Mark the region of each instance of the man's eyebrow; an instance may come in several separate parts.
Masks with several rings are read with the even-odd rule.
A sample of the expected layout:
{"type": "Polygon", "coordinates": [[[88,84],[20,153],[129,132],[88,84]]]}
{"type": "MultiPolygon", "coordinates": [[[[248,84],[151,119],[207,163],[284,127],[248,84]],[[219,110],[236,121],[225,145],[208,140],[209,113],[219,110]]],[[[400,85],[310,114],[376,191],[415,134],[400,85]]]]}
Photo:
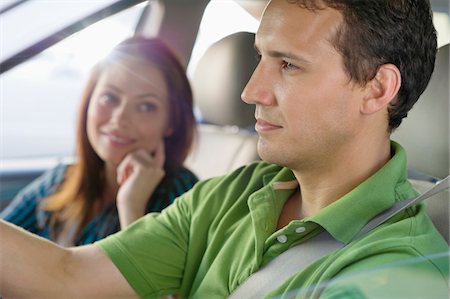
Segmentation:
{"type": "MultiPolygon", "coordinates": [[[[306,59],[295,54],[291,52],[286,52],[274,50],[270,50],[268,51],[267,52],[268,56],[275,58],[286,58],[308,64],[311,63],[311,62],[306,59]]],[[[259,48],[258,48],[255,43],[254,47],[256,51],[256,52],[260,54],[260,52],[259,48]]]]}

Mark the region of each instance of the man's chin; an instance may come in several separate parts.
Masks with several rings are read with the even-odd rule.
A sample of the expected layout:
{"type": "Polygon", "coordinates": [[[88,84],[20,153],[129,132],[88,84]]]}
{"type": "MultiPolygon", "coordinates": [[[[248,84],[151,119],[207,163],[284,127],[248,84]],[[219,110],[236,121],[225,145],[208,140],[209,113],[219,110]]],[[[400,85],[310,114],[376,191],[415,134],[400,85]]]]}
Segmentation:
{"type": "Polygon", "coordinates": [[[268,143],[263,144],[260,142],[258,142],[257,150],[258,154],[261,159],[262,160],[268,163],[275,164],[280,164],[279,157],[280,152],[275,150],[267,144],[268,143]]]}
{"type": "Polygon", "coordinates": [[[258,142],[258,144],[257,151],[260,158],[265,162],[271,164],[275,164],[284,167],[288,167],[289,169],[291,165],[290,165],[289,161],[280,148],[277,148],[266,143],[262,143],[258,142]]]}

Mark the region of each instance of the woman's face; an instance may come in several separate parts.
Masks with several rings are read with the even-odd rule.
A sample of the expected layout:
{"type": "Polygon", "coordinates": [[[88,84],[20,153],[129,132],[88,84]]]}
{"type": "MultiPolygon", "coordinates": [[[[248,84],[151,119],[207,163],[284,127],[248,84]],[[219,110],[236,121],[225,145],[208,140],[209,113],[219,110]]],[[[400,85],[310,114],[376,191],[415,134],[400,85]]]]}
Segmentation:
{"type": "Polygon", "coordinates": [[[96,152],[105,163],[117,166],[127,154],[139,149],[144,149],[153,154],[159,143],[163,142],[163,138],[171,134],[172,130],[169,124],[169,100],[168,89],[162,73],[152,64],[141,59],[133,58],[126,58],[109,64],[101,74],[92,95],[88,109],[87,120],[87,132],[89,141],[96,152]]]}

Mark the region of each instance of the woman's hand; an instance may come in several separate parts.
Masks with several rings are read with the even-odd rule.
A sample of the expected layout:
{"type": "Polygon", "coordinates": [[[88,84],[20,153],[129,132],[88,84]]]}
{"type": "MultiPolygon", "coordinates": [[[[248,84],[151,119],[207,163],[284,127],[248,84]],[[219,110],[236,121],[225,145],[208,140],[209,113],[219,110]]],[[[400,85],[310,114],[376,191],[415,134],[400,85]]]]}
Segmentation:
{"type": "Polygon", "coordinates": [[[164,142],[161,142],[153,155],[142,149],[129,153],[120,164],[117,169],[117,179],[119,186],[116,202],[120,221],[121,228],[123,229],[136,220],[144,215],[147,203],[151,195],[163,178],[165,174],[163,167],[165,159],[164,148],[164,142]]]}

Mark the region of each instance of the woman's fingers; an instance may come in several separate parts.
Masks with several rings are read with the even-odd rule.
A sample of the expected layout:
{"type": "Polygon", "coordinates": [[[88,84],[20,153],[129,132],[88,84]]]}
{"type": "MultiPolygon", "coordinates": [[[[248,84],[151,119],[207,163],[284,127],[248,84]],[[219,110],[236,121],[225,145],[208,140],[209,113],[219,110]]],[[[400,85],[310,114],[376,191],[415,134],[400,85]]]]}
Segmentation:
{"type": "Polygon", "coordinates": [[[117,181],[120,186],[127,178],[128,178],[131,173],[132,168],[131,170],[132,165],[131,163],[132,155],[128,154],[121,162],[118,167],[117,170],[117,181]]]}
{"type": "Polygon", "coordinates": [[[147,203],[152,194],[165,175],[163,166],[165,158],[163,141],[161,142],[152,154],[146,150],[140,149],[130,153],[126,156],[117,168],[117,176],[119,188],[116,200],[121,226],[123,228],[144,214],[147,203]]]}
{"type": "Polygon", "coordinates": [[[117,181],[120,185],[130,177],[134,173],[148,172],[152,173],[155,170],[163,170],[165,160],[164,143],[162,140],[157,147],[153,155],[143,149],[141,149],[128,153],[119,165],[117,169],[117,181]]]}

